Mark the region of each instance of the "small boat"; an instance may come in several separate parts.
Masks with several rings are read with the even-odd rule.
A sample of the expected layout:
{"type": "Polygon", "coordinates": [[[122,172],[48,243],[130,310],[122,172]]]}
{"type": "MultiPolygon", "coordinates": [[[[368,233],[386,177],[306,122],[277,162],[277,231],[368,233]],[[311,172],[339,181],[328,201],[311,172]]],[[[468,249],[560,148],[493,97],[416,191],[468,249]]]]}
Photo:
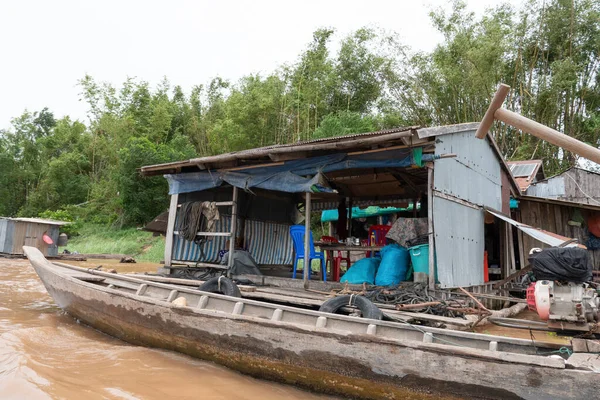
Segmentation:
{"type": "Polygon", "coordinates": [[[327,313],[248,299],[200,291],[188,286],[169,284],[50,262],[35,247],[24,247],[24,251],[46,288],[59,307],[83,323],[129,343],[171,350],[216,363],[255,377],[286,383],[318,392],[351,398],[380,399],[459,397],[494,399],[593,399],[600,393],[600,381],[598,373],[569,362],[577,353],[566,359],[558,355],[560,345],[530,340],[473,333],[327,313]]]}

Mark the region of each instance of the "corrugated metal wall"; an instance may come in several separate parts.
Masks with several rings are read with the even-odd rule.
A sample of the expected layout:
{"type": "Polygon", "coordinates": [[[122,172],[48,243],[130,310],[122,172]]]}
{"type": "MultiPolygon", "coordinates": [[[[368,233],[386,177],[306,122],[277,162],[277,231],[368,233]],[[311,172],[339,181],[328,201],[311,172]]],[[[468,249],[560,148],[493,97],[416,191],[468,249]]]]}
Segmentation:
{"type": "MultiPolygon", "coordinates": [[[[291,265],[293,260],[293,245],[289,232],[290,225],[263,221],[245,220],[244,236],[249,252],[259,265],[291,265]]],[[[199,261],[215,263],[220,261],[218,255],[219,251],[226,248],[227,237],[216,237],[200,246],[175,235],[174,238],[173,259],[180,261],[199,261]]],[[[221,219],[217,223],[216,232],[229,232],[231,225],[231,215],[221,215],[221,219]]],[[[238,237],[242,224],[238,219],[238,237]]]]}
{"type": "Polygon", "coordinates": [[[484,211],[465,206],[439,197],[434,197],[434,211],[435,243],[437,259],[438,278],[442,287],[448,287],[467,286],[483,284],[484,232],[484,211]]]}
{"type": "Polygon", "coordinates": [[[559,176],[531,185],[527,190],[526,194],[531,196],[547,198],[556,199],[564,197],[565,193],[565,177],[559,176]]]}
{"type": "Polygon", "coordinates": [[[0,253],[10,253],[12,246],[12,222],[6,219],[0,219],[0,253]]]}
{"type": "Polygon", "coordinates": [[[436,138],[435,155],[454,153],[458,157],[435,160],[434,188],[441,192],[478,205],[485,205],[498,210],[502,209],[501,188],[501,171],[499,161],[487,140],[475,140],[473,131],[440,136],[436,138]]]}
{"type": "Polygon", "coordinates": [[[32,246],[38,248],[45,256],[54,256],[58,254],[58,248],[56,244],[59,236],[59,227],[54,225],[43,224],[3,219],[0,222],[0,252],[11,254],[23,254],[22,246],[32,246]],[[45,233],[53,239],[54,244],[48,245],[43,241],[42,237],[45,233]]]}
{"type": "Polygon", "coordinates": [[[600,204],[600,174],[595,173],[576,168],[571,168],[561,174],[543,181],[535,183],[528,188],[526,194],[530,196],[564,200],[585,204],[597,205],[600,204]]]}
{"type": "MultiPolygon", "coordinates": [[[[436,140],[436,155],[454,153],[458,157],[436,160],[434,167],[434,190],[477,206],[487,206],[498,210],[502,210],[502,183],[500,162],[488,141],[474,139],[474,131],[438,136],[436,140]]],[[[467,286],[483,284],[484,220],[484,211],[436,196],[434,191],[433,216],[438,277],[441,287],[467,286]]]]}

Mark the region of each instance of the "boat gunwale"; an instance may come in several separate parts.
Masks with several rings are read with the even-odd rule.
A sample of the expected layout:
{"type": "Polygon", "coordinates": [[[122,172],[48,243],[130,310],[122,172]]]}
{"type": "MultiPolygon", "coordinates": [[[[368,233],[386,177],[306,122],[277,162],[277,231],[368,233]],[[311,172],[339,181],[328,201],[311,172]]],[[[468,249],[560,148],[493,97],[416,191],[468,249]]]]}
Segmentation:
{"type": "MultiPolygon", "coordinates": [[[[72,275],[61,273],[60,269],[68,269],[47,261],[40,252],[41,260],[36,260],[34,256],[28,257],[31,263],[73,284],[112,295],[116,295],[136,301],[163,307],[176,313],[185,312],[206,317],[238,320],[273,327],[299,330],[312,334],[340,336],[368,342],[377,342],[415,349],[445,354],[452,354],[458,357],[473,357],[494,362],[533,365],[557,369],[565,369],[564,360],[550,359],[545,356],[503,351],[494,351],[465,346],[443,344],[439,343],[428,343],[408,338],[404,339],[398,339],[372,334],[360,333],[328,327],[321,328],[314,325],[301,324],[287,321],[279,321],[240,314],[234,314],[222,311],[186,306],[177,306],[167,301],[146,296],[142,296],[84,281],[72,275]]],[[[176,290],[201,297],[202,296],[213,297],[235,303],[242,302],[247,304],[314,316],[323,317],[363,324],[365,328],[370,324],[402,329],[413,325],[393,322],[374,320],[277,305],[264,302],[183,288],[173,285],[154,282],[141,282],[166,290],[176,290]]],[[[476,339],[490,342],[496,338],[510,344],[516,344],[509,341],[524,341],[526,345],[531,345],[531,341],[525,339],[501,337],[470,332],[459,332],[472,337],[461,337],[465,339],[476,339]]],[[[126,277],[106,273],[111,279],[127,281],[126,277]]],[[[427,328],[434,329],[445,336],[450,332],[458,332],[436,328],[427,328]]],[[[89,269],[71,266],[84,273],[94,275],[89,269]]],[[[423,333],[428,331],[419,329],[423,333]]]]}

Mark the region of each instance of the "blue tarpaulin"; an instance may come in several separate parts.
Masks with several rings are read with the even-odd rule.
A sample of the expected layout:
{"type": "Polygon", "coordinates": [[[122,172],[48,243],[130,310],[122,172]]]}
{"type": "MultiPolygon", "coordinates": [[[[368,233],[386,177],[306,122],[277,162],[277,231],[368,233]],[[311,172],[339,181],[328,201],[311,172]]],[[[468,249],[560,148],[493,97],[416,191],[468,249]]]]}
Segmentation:
{"type": "Polygon", "coordinates": [[[277,191],[294,193],[307,192],[330,192],[334,191],[328,187],[321,173],[325,173],[349,169],[409,167],[433,160],[435,156],[426,153],[420,157],[420,151],[415,153],[410,149],[402,149],[359,155],[349,155],[342,153],[304,159],[288,161],[281,165],[253,168],[235,171],[204,171],[200,172],[164,175],[169,184],[169,194],[176,194],[187,193],[215,188],[225,183],[243,189],[258,188],[277,191]]]}

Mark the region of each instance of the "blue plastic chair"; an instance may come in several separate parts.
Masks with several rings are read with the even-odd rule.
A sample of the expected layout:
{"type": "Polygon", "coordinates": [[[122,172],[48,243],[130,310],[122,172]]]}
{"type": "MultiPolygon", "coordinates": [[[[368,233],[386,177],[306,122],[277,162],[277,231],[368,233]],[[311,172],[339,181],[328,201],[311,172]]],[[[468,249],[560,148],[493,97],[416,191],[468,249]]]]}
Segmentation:
{"type": "MultiPolygon", "coordinates": [[[[296,277],[297,266],[300,259],[304,260],[304,248],[305,226],[301,225],[294,225],[290,227],[290,234],[292,238],[295,252],[295,258],[293,268],[293,273],[292,278],[295,279],[296,277]]],[[[311,264],[312,260],[317,259],[320,261],[321,271],[322,271],[323,281],[326,281],[325,257],[323,252],[316,252],[314,246],[312,231],[310,233],[310,253],[308,266],[309,270],[308,276],[310,280],[311,264]]],[[[307,268],[306,264],[303,268],[307,268]]]]}

